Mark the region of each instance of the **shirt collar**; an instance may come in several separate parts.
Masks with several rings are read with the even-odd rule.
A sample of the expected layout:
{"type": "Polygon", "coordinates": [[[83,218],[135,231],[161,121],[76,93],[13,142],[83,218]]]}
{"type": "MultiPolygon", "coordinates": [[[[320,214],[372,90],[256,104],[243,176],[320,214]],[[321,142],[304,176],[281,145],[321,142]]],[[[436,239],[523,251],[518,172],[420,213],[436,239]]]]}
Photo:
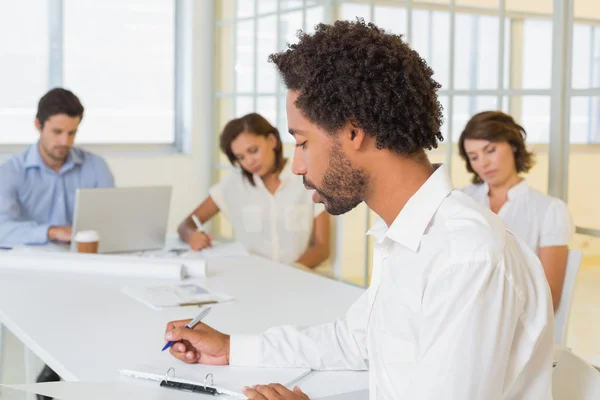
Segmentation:
{"type": "Polygon", "coordinates": [[[34,145],[29,147],[29,148],[25,157],[25,166],[26,168],[35,167],[41,167],[45,165],[39,153],[38,143],[34,145]]]}
{"type": "MultiPolygon", "coordinates": [[[[292,172],[292,160],[286,159],[283,168],[279,174],[280,185],[278,189],[285,185],[287,181],[297,176],[292,172]]],[[[256,174],[253,174],[253,177],[255,184],[264,187],[264,184],[260,175],[256,174]]]]}
{"type": "MultiPolygon", "coordinates": [[[[25,157],[25,168],[36,167],[42,167],[46,165],[42,158],[39,152],[39,143],[37,143],[29,148],[25,157]]],[[[70,151],[66,161],[62,167],[61,172],[72,168],[76,165],[79,165],[83,163],[83,159],[77,150],[76,151],[73,147],[70,151]]]]}
{"type": "Polygon", "coordinates": [[[516,185],[510,188],[507,193],[508,200],[512,200],[521,196],[527,193],[528,189],[528,185],[526,180],[524,179],[516,185]]]}
{"type": "MultiPolygon", "coordinates": [[[[524,179],[516,185],[510,188],[507,193],[508,200],[513,200],[527,193],[529,187],[527,181],[524,179]]],[[[481,184],[482,187],[481,192],[485,199],[489,201],[489,184],[485,182],[481,184]]]]}
{"type": "Polygon", "coordinates": [[[405,247],[415,252],[417,251],[422,237],[440,205],[443,201],[453,190],[446,168],[441,164],[434,164],[435,171],[428,179],[409,200],[400,212],[392,224],[388,229],[384,221],[380,218],[369,231],[367,234],[372,234],[380,244],[387,237],[405,247]]]}

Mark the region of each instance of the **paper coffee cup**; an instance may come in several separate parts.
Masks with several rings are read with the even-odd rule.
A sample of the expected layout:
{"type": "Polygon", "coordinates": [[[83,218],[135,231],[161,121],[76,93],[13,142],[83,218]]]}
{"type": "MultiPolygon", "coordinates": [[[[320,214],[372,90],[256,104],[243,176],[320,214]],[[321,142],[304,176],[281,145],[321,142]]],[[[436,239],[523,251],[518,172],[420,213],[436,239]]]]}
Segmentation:
{"type": "Polygon", "coordinates": [[[78,253],[98,253],[99,237],[98,232],[91,230],[88,231],[80,231],[75,235],[74,240],[76,243],[78,253]]]}

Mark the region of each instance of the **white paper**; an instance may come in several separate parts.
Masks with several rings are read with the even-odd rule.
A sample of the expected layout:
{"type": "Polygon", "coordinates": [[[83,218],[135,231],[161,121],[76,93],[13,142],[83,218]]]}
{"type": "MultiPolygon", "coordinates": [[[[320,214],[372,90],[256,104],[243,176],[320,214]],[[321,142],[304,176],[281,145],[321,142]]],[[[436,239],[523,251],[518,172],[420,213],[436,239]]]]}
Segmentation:
{"type": "Polygon", "coordinates": [[[243,387],[259,384],[267,384],[278,382],[285,386],[292,385],[301,378],[311,373],[311,369],[301,368],[254,368],[204,365],[200,364],[186,364],[174,358],[168,352],[153,362],[130,369],[124,369],[120,371],[121,375],[141,379],[148,379],[158,381],[163,381],[169,368],[173,368],[174,377],[169,379],[175,381],[203,386],[205,377],[210,373],[213,378],[213,386],[220,392],[236,398],[243,399],[247,398],[242,394],[243,387]]]}
{"type": "Polygon", "coordinates": [[[37,271],[52,271],[70,273],[95,274],[116,276],[160,278],[182,280],[186,275],[188,268],[185,264],[189,264],[191,269],[198,275],[205,270],[205,264],[200,260],[191,260],[187,262],[180,260],[154,259],[126,256],[72,253],[56,253],[44,252],[36,253],[7,251],[0,253],[0,268],[37,271]]]}
{"type": "Polygon", "coordinates": [[[122,289],[122,292],[143,303],[157,310],[174,307],[178,307],[185,303],[195,303],[215,301],[216,302],[223,302],[233,299],[225,294],[213,293],[208,289],[196,283],[182,283],[178,284],[137,286],[127,286],[122,289]]]}

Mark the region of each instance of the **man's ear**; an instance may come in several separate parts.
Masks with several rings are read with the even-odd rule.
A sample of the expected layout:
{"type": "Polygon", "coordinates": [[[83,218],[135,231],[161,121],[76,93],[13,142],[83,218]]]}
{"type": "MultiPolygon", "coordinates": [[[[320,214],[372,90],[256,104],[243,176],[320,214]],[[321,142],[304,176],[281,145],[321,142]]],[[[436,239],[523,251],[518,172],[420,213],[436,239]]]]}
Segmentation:
{"type": "Polygon", "coordinates": [[[366,134],[363,129],[359,127],[355,120],[350,120],[344,129],[346,132],[347,138],[352,142],[352,146],[354,150],[359,150],[363,146],[365,142],[366,134]]]}
{"type": "Polygon", "coordinates": [[[37,130],[41,133],[42,129],[42,125],[38,117],[37,119],[36,117],[35,122],[35,126],[37,130]]]}

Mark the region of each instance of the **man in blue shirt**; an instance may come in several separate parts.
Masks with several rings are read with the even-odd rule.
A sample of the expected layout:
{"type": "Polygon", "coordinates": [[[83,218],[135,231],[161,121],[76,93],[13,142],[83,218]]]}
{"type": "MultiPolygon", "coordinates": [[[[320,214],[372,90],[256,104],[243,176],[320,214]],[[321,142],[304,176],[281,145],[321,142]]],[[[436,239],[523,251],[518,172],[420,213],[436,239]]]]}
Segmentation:
{"type": "MultiPolygon", "coordinates": [[[[0,166],[0,243],[11,244],[44,244],[50,241],[71,242],[75,195],[77,188],[105,188],[114,186],[114,179],[105,161],[98,156],[74,147],[75,137],[84,112],[84,108],[78,98],[70,91],[60,88],[56,88],[51,90],[39,100],[35,125],[40,134],[39,141],[24,151],[11,157],[7,162],[0,166]]],[[[59,377],[53,370],[46,366],[38,377],[37,382],[59,381],[59,377]]],[[[38,399],[46,400],[50,398],[38,394],[38,399]]]]}
{"type": "Polygon", "coordinates": [[[76,134],[85,110],[76,95],[65,89],[55,88],[42,97],[39,102],[35,125],[40,134],[39,141],[24,151],[11,157],[7,162],[0,166],[0,243],[9,244],[44,244],[49,241],[71,242],[75,194],[78,188],[102,188],[114,186],[114,179],[106,163],[101,157],[73,147],[76,134]]]}

